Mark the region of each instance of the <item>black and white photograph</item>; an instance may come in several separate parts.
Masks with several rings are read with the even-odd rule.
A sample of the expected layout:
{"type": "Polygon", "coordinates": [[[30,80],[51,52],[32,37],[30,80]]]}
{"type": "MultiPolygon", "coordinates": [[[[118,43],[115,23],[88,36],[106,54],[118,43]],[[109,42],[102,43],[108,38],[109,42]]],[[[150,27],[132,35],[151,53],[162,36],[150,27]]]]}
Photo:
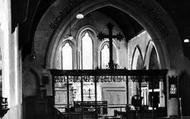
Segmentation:
{"type": "Polygon", "coordinates": [[[0,0],[0,119],[190,119],[190,0],[0,0]]]}

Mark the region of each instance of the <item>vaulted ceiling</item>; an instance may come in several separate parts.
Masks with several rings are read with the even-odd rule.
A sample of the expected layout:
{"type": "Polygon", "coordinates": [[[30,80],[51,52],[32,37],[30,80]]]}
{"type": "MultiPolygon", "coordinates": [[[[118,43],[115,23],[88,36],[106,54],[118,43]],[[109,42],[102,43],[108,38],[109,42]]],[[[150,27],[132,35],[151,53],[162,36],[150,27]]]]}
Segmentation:
{"type": "MultiPolygon", "coordinates": [[[[20,26],[20,36],[19,41],[20,39],[19,46],[21,50],[22,48],[23,54],[24,55],[28,54],[31,52],[32,42],[37,25],[39,21],[44,13],[48,8],[55,0],[11,0],[12,4],[12,24],[13,32],[15,27],[18,23],[20,26]]],[[[173,20],[177,27],[181,37],[183,43],[183,39],[188,38],[190,38],[190,9],[189,4],[190,6],[190,0],[156,0],[165,10],[173,20]]],[[[125,37],[129,39],[131,38],[140,32],[143,28],[134,20],[129,16],[122,12],[114,8],[109,7],[105,7],[98,10],[98,11],[112,18],[121,28],[124,32],[128,32],[128,36],[125,37]],[[126,19],[123,22],[122,19],[126,19]]],[[[183,44],[184,52],[187,57],[190,57],[190,55],[187,51],[189,50],[189,44],[183,44]]]]}
{"type": "Polygon", "coordinates": [[[136,21],[131,17],[125,13],[115,8],[111,7],[104,7],[100,9],[97,10],[99,11],[107,16],[111,17],[119,26],[122,30],[126,36],[125,36],[127,40],[130,40],[132,38],[136,35],[143,30],[143,27],[136,21]]]}

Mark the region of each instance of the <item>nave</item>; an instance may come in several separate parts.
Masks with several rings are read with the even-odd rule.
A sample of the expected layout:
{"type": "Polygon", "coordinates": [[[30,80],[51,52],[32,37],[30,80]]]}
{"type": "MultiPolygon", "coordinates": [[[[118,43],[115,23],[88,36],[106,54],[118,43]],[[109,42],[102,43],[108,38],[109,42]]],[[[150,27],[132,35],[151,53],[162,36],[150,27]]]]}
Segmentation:
{"type": "Polygon", "coordinates": [[[168,1],[156,0],[54,0],[0,0],[0,118],[5,119],[71,119],[75,118],[88,119],[153,119],[190,119],[190,97],[189,93],[190,87],[190,57],[189,53],[190,47],[190,41],[189,6],[190,2],[188,0],[178,1],[166,0],[168,1]]]}

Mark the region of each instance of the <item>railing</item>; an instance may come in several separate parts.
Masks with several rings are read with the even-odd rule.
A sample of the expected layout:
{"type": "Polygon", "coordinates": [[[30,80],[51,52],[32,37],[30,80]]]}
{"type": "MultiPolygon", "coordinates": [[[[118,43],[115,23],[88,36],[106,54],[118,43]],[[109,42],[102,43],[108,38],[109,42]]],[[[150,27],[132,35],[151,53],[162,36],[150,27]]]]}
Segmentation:
{"type": "MultiPolygon", "coordinates": [[[[53,70],[53,69],[49,71],[51,72],[53,79],[53,89],[60,86],[61,87],[60,85],[66,85],[67,93],[67,106],[68,110],[70,108],[69,103],[70,103],[69,98],[69,83],[73,82],[74,83],[76,82],[81,83],[81,102],[83,102],[83,83],[86,82],[94,82],[95,96],[95,110],[97,110],[97,83],[116,82],[125,82],[127,86],[126,87],[126,93],[127,105],[129,101],[127,100],[129,99],[128,94],[128,86],[129,80],[131,80],[135,82],[138,82],[140,86],[142,82],[150,82],[152,91],[153,93],[154,91],[155,83],[156,85],[159,81],[163,81],[164,85],[164,89],[166,89],[166,76],[167,70],[137,70],[117,69],[111,69],[113,70],[108,69],[104,69],[88,70],[53,70]]],[[[82,107],[82,109],[82,118],[84,111],[82,107]]],[[[165,103],[166,101],[166,96],[165,98],[165,103]]],[[[154,109],[152,112],[154,113],[154,109]]]]}
{"type": "Polygon", "coordinates": [[[135,70],[119,69],[114,69],[112,70],[108,69],[104,69],[88,70],[62,70],[52,69],[50,70],[52,75],[55,76],[166,76],[164,75],[168,72],[167,71],[166,69],[160,70],[135,70]]]}
{"type": "Polygon", "coordinates": [[[57,70],[51,69],[53,70],[50,70],[53,77],[53,80],[56,86],[57,83],[78,82],[82,82],[80,81],[87,82],[95,82],[93,81],[100,82],[125,82],[128,80],[126,79],[131,79],[133,81],[140,82],[145,81],[157,83],[159,80],[157,79],[165,79],[167,71],[168,70],[136,70],[118,69],[111,70],[107,69],[88,70],[57,70]],[[95,79],[96,77],[96,81],[95,79]]]}

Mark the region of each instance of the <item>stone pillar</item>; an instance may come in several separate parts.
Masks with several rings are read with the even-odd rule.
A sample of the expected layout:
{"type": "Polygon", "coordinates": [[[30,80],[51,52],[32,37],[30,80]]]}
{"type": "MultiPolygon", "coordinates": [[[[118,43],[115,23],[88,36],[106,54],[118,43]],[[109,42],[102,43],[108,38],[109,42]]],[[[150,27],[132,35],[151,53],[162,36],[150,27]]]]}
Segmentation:
{"type": "Polygon", "coordinates": [[[12,34],[11,29],[11,0],[1,0],[0,3],[0,28],[2,32],[3,35],[1,39],[2,49],[2,96],[8,99],[8,106],[9,110],[8,111],[3,117],[3,119],[21,119],[22,117],[22,91],[21,64],[21,55],[19,55],[18,44],[18,26],[12,34]]]}

